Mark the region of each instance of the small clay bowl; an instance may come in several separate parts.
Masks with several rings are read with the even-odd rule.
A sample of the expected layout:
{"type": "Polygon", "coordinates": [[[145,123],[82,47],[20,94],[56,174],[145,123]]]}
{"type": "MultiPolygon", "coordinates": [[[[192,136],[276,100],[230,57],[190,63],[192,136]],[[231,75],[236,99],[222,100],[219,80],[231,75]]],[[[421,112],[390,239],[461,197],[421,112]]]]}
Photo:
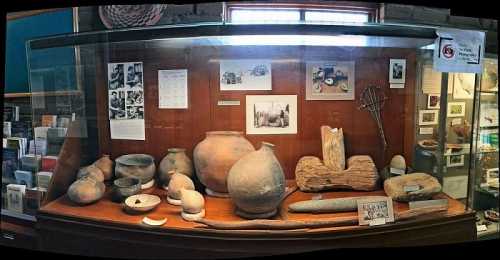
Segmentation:
{"type": "Polygon", "coordinates": [[[153,209],[161,203],[161,198],[155,195],[145,194],[138,194],[129,197],[125,200],[125,204],[128,209],[133,211],[140,212],[145,212],[149,211],[153,209]]]}
{"type": "Polygon", "coordinates": [[[113,198],[113,200],[117,202],[121,202],[126,198],[136,194],[140,192],[141,190],[141,180],[137,178],[131,177],[124,177],[122,178],[117,179],[112,183],[114,183],[113,198]]]}

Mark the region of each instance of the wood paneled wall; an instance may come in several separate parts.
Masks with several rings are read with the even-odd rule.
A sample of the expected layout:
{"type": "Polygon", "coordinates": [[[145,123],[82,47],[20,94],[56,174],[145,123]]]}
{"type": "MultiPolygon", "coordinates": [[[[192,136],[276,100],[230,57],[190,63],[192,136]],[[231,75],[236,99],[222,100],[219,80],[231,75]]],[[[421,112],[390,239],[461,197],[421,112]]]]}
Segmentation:
{"type": "Polygon", "coordinates": [[[385,166],[395,154],[402,154],[411,162],[414,139],[414,102],[416,54],[414,49],[344,47],[266,46],[201,46],[189,48],[174,48],[160,47],[161,43],[145,43],[138,46],[122,44],[103,49],[95,54],[103,61],[96,67],[97,114],[98,118],[100,153],[111,154],[112,158],[129,153],[145,153],[153,155],[158,163],[166,154],[168,147],[187,147],[188,156],[192,157],[192,152],[196,144],[204,139],[205,132],[213,130],[233,130],[245,132],[245,95],[297,95],[298,113],[298,133],[279,135],[245,135],[259,149],[261,140],[276,144],[276,154],[285,171],[287,179],[293,179],[296,164],[300,157],[307,155],[321,156],[320,125],[344,128],[346,156],[368,154],[373,158],[379,170],[385,166]],[[110,140],[107,95],[107,62],[131,62],[142,61],[144,65],[146,141],[110,140]],[[355,101],[305,101],[305,60],[355,60],[355,101]],[[219,59],[254,59],[263,58],[272,60],[272,91],[219,91],[219,59]],[[157,71],[161,69],[181,69],[188,68],[189,100],[189,108],[185,110],[158,109],[158,78],[157,71]],[[382,111],[383,126],[389,147],[387,151],[383,151],[375,121],[367,111],[358,110],[358,99],[363,89],[372,84],[381,86],[388,98],[382,111]],[[405,89],[389,89],[389,58],[403,58],[407,60],[405,89]],[[240,100],[241,106],[217,106],[217,100],[240,100]]]}

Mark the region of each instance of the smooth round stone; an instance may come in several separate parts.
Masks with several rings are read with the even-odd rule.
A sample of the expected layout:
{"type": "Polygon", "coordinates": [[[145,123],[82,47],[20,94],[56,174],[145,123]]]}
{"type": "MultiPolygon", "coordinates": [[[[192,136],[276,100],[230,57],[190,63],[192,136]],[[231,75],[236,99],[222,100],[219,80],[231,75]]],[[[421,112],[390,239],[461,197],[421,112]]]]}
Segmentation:
{"type": "Polygon", "coordinates": [[[86,176],[79,179],[72,183],[68,189],[67,194],[70,200],[76,203],[81,204],[88,204],[92,203],[101,199],[104,194],[105,186],[103,182],[98,181],[92,177],[86,176]]]}
{"type": "Polygon", "coordinates": [[[89,165],[79,169],[77,176],[78,179],[80,179],[86,176],[92,177],[93,178],[100,182],[103,182],[104,180],[104,175],[100,168],[99,168],[94,165],[89,165]]]}
{"type": "Polygon", "coordinates": [[[190,178],[183,174],[178,173],[174,173],[169,183],[168,188],[168,197],[172,199],[179,200],[181,199],[181,195],[180,192],[182,189],[191,190],[195,190],[194,184],[192,180],[190,178]]]}
{"type": "Polygon", "coordinates": [[[194,190],[190,190],[182,189],[181,192],[181,198],[182,208],[183,212],[194,214],[199,213],[204,209],[205,203],[204,197],[198,192],[194,190]]]}
{"type": "Polygon", "coordinates": [[[405,158],[401,155],[395,155],[391,160],[390,167],[393,168],[405,170],[406,168],[405,158]]]}

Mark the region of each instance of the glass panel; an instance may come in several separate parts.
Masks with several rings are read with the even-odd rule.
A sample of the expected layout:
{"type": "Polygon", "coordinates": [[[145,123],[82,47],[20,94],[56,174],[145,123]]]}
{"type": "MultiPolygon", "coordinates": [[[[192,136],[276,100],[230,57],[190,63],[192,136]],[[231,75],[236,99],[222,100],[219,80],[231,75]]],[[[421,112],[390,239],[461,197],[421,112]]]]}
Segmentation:
{"type": "Polygon", "coordinates": [[[326,22],[349,23],[363,23],[368,22],[368,14],[356,13],[343,12],[321,11],[305,11],[305,22],[326,22]]]}
{"type": "Polygon", "coordinates": [[[241,23],[249,24],[254,23],[285,23],[296,22],[300,20],[300,11],[296,10],[231,10],[231,22],[236,24],[241,23]]]}

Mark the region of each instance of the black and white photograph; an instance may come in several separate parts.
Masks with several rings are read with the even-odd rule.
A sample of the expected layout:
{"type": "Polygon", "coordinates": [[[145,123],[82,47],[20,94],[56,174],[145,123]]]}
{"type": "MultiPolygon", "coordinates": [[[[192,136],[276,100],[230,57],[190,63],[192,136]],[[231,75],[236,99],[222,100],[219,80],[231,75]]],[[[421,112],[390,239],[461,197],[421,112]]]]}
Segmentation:
{"type": "Polygon", "coordinates": [[[382,198],[360,200],[357,201],[358,209],[358,217],[360,225],[369,225],[371,221],[379,219],[383,219],[387,222],[394,222],[394,217],[393,210],[392,199],[388,197],[384,197],[382,198]]]}
{"type": "Polygon", "coordinates": [[[144,107],[142,106],[127,106],[127,119],[144,119],[144,107]]]}
{"type": "Polygon", "coordinates": [[[143,91],[141,90],[135,90],[131,91],[127,91],[126,103],[127,107],[129,105],[143,105],[143,91]]]}
{"type": "Polygon", "coordinates": [[[296,95],[255,95],[255,96],[246,96],[246,113],[247,117],[246,121],[247,127],[247,134],[295,134],[297,131],[297,104],[296,95]]]}
{"type": "Polygon", "coordinates": [[[306,100],[354,100],[354,94],[355,90],[354,79],[355,65],[354,61],[317,61],[313,62],[307,62],[306,67],[306,100]]]}
{"type": "Polygon", "coordinates": [[[134,63],[127,63],[126,66],[126,83],[128,87],[133,88],[143,88],[143,71],[142,62],[136,62],[134,63]]]}
{"type": "Polygon", "coordinates": [[[110,91],[109,98],[109,113],[110,119],[126,119],[125,102],[125,91],[110,91]]]}
{"type": "Polygon", "coordinates": [[[461,117],[465,116],[465,112],[466,104],[465,102],[450,102],[448,103],[447,112],[447,117],[461,117]]]}
{"type": "Polygon", "coordinates": [[[419,113],[419,125],[435,125],[438,123],[439,111],[440,110],[420,110],[419,113]]]}
{"type": "Polygon", "coordinates": [[[428,98],[427,107],[429,109],[439,109],[440,107],[440,94],[428,94],[428,98]]]}
{"type": "Polygon", "coordinates": [[[220,90],[224,91],[233,90],[272,90],[271,73],[271,60],[220,60],[220,90]]]}
{"type": "Polygon", "coordinates": [[[447,157],[447,167],[457,167],[464,166],[465,156],[465,155],[461,154],[463,155],[451,155],[447,157]]]}
{"type": "Polygon", "coordinates": [[[406,60],[404,59],[390,59],[389,74],[389,83],[405,83],[406,65],[406,60]]]}
{"type": "Polygon", "coordinates": [[[119,89],[124,88],[124,64],[122,63],[114,63],[116,64],[110,63],[112,64],[108,64],[108,89],[111,90],[115,90],[119,89]]]}

